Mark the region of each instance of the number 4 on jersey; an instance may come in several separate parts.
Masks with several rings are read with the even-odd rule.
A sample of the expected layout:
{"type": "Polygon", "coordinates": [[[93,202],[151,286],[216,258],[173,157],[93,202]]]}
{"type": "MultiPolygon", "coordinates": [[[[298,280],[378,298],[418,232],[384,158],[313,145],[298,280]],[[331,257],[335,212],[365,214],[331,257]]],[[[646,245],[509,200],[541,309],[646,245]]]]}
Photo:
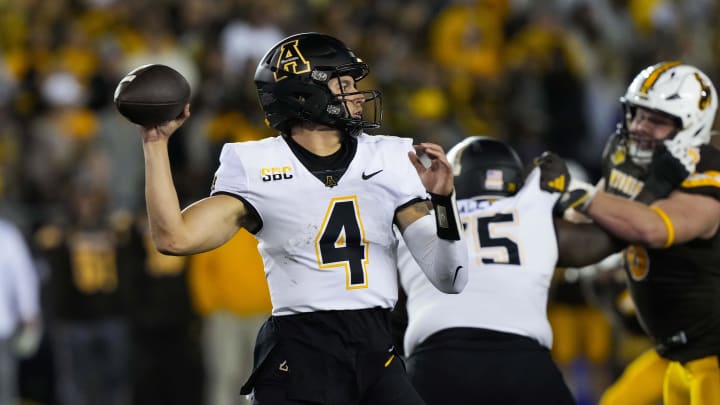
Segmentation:
{"type": "Polygon", "coordinates": [[[367,274],[366,270],[368,251],[368,245],[365,241],[364,229],[361,222],[358,204],[355,196],[349,197],[339,197],[331,200],[322,225],[315,240],[315,245],[319,268],[324,269],[343,267],[346,273],[346,289],[367,288],[367,274]]]}

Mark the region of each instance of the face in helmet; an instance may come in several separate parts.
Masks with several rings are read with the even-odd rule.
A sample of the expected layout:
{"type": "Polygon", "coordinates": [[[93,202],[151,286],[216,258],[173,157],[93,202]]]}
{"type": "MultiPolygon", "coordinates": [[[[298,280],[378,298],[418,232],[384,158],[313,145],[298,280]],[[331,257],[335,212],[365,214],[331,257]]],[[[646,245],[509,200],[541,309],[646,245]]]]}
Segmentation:
{"type": "Polygon", "coordinates": [[[514,149],[504,142],[493,138],[481,136],[471,136],[452,147],[448,152],[447,157],[453,168],[456,197],[462,199],[481,197],[503,197],[510,196],[516,193],[522,185],[524,176],[523,164],[514,149]]]}
{"type": "Polygon", "coordinates": [[[710,142],[711,132],[718,104],[717,94],[713,84],[707,76],[697,68],[677,62],[662,62],[645,69],[636,76],[621,99],[625,112],[624,129],[627,135],[626,144],[628,154],[636,164],[645,167],[652,161],[653,156],[664,140],[671,139],[689,148],[696,147],[710,142]]]}
{"type": "Polygon", "coordinates": [[[382,97],[380,92],[375,90],[359,91],[356,87],[358,82],[367,76],[370,68],[339,40],[327,35],[316,33],[303,33],[288,37],[271,48],[259,63],[255,75],[255,82],[260,103],[265,114],[269,126],[285,134],[289,134],[293,126],[306,122],[324,125],[352,135],[358,134],[363,128],[379,128],[382,117],[382,97]]]}

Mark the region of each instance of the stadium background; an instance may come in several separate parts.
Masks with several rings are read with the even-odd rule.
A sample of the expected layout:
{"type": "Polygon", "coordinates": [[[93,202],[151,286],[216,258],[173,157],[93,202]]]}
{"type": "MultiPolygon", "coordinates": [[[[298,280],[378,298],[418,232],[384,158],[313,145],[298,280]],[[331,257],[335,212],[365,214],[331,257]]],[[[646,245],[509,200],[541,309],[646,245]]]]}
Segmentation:
{"type": "MultiPolygon", "coordinates": [[[[68,216],[67,191],[81,186],[106,191],[112,211],[143,215],[143,159],[138,130],[117,114],[111,102],[116,83],[130,69],[145,63],[166,63],[183,73],[192,85],[192,117],[171,142],[172,163],[180,197],[187,202],[207,195],[221,143],[273,135],[264,125],[252,82],[255,65],[264,52],[279,39],[296,32],[317,31],[340,37],[370,65],[371,74],[360,87],[381,89],[384,96],[384,133],[437,142],[447,148],[469,134],[486,134],[509,140],[527,161],[548,148],[580,164],[590,181],[598,179],[601,150],[622,114],[618,100],[632,77],[643,67],[670,58],[701,67],[717,83],[720,60],[720,38],[716,22],[720,13],[714,0],[560,0],[537,2],[526,0],[376,0],[366,1],[292,0],[258,1],[230,0],[2,0],[0,4],[0,192],[3,213],[18,223],[32,243],[39,228],[68,216]]],[[[648,344],[630,337],[611,320],[584,314],[582,319],[594,319],[590,326],[579,327],[590,336],[557,336],[558,355],[581,403],[592,403],[627,361],[648,344]]],[[[23,365],[23,395],[37,403],[52,403],[52,390],[40,382],[44,350],[23,365]]],[[[561,274],[552,301],[584,311],[593,309],[573,276],[561,274]]]]}

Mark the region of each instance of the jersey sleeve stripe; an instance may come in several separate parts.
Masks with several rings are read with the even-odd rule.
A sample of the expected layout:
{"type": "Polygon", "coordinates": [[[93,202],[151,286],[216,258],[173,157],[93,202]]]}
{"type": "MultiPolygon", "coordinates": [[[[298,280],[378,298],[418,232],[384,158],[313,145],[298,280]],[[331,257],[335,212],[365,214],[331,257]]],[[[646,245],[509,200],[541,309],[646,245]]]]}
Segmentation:
{"type": "Polygon", "coordinates": [[[695,173],[682,182],[681,186],[684,188],[707,187],[713,187],[720,188],[720,171],[706,171],[699,173],[695,173]]]}

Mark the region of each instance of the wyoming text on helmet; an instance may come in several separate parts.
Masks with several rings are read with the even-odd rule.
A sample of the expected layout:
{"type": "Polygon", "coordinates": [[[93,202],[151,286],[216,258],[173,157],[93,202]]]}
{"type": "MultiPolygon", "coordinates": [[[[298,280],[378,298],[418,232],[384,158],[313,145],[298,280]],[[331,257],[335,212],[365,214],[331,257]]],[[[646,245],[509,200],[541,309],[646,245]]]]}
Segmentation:
{"type": "Polygon", "coordinates": [[[341,41],[331,36],[319,33],[310,32],[297,34],[284,39],[272,47],[260,61],[254,77],[260,103],[265,114],[268,125],[284,134],[289,134],[292,127],[304,121],[326,125],[352,135],[356,135],[364,128],[379,128],[382,118],[382,95],[378,90],[355,91],[348,93],[340,86],[341,94],[333,94],[328,87],[330,80],[339,80],[343,76],[350,76],[356,83],[366,77],[369,72],[368,66],[341,41]],[[362,116],[351,116],[347,105],[349,97],[362,95],[364,100],[362,116]]]}
{"type": "MultiPolygon", "coordinates": [[[[623,125],[626,135],[629,123],[638,107],[661,113],[670,117],[676,122],[677,132],[672,139],[688,148],[695,147],[709,143],[718,105],[716,89],[708,76],[696,67],[677,61],[669,61],[656,64],[646,68],[635,77],[620,100],[625,110],[625,121],[623,125]]],[[[632,134],[628,134],[628,153],[638,165],[648,165],[652,159],[654,146],[648,147],[634,141],[632,134]]]]}
{"type": "Polygon", "coordinates": [[[521,188],[524,178],[524,170],[522,162],[514,149],[504,141],[486,136],[470,136],[452,147],[447,153],[447,157],[453,168],[456,197],[460,199],[479,197],[506,197],[514,194],[521,188]]]}

